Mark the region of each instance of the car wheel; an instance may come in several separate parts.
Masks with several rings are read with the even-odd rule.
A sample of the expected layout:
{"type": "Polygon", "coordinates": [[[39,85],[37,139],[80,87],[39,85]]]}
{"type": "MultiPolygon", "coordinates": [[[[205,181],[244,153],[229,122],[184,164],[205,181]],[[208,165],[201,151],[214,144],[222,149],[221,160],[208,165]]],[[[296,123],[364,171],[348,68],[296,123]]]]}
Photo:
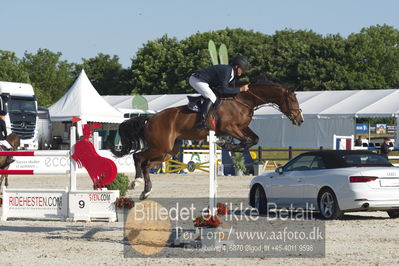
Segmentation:
{"type": "Polygon", "coordinates": [[[399,218],[399,210],[391,210],[386,212],[388,213],[388,214],[390,218],[399,218]]]}
{"type": "Polygon", "coordinates": [[[253,201],[252,199],[253,204],[252,206],[258,210],[259,214],[266,214],[267,212],[267,200],[265,192],[262,186],[260,185],[256,185],[258,186],[255,186],[253,194],[253,201]]]}
{"type": "Polygon", "coordinates": [[[331,189],[325,189],[320,192],[318,199],[319,210],[322,217],[322,218],[327,219],[341,219],[344,213],[340,210],[338,203],[338,202],[334,193],[331,189]]]}

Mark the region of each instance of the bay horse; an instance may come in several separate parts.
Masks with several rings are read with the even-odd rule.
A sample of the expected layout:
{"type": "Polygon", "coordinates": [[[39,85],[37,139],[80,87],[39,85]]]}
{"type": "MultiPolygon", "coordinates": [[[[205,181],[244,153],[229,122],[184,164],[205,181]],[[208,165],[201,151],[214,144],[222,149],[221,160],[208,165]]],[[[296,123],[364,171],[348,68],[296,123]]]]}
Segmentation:
{"type": "MultiPolygon", "coordinates": [[[[188,110],[187,106],[180,106],[166,109],[150,117],[135,117],[125,121],[119,125],[122,148],[118,152],[114,146],[111,150],[115,156],[120,157],[129,153],[133,148],[136,171],[136,176],[131,185],[133,189],[139,180],[144,176],[144,191],[140,194],[140,199],[146,199],[151,192],[152,186],[149,174],[150,169],[159,164],[170,159],[179,152],[179,140],[202,140],[207,138],[208,130],[197,130],[196,125],[199,115],[188,110]],[[144,148],[139,148],[140,140],[144,142],[144,148]]],[[[248,92],[242,92],[231,98],[222,98],[220,106],[209,115],[215,119],[208,119],[208,126],[215,130],[216,136],[231,136],[241,141],[237,144],[224,143],[219,145],[231,151],[242,151],[258,143],[258,137],[248,126],[256,109],[266,104],[270,104],[287,116],[294,125],[301,125],[303,121],[302,112],[296,97],[295,88],[287,88],[279,83],[269,82],[264,84],[250,84],[248,92]]]]}
{"type": "MultiPolygon", "coordinates": [[[[20,145],[20,138],[17,134],[13,133],[10,133],[6,138],[6,139],[12,147],[12,150],[15,151],[20,145]]],[[[9,168],[9,164],[5,166],[7,160],[9,156],[0,156],[0,169],[2,170],[6,170],[9,168]]],[[[7,174],[3,174],[0,178],[0,189],[4,178],[5,180],[5,185],[7,188],[8,184],[8,176],[7,174]]]]}

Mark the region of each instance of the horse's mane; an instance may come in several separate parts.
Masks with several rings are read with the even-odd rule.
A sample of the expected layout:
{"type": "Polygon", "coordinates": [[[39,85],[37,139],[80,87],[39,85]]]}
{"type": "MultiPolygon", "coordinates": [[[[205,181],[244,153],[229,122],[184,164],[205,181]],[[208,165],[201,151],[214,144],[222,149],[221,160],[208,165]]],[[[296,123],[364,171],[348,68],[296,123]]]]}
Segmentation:
{"type": "Polygon", "coordinates": [[[252,80],[251,83],[251,84],[262,85],[272,85],[286,88],[293,87],[292,84],[289,84],[282,81],[276,77],[272,75],[268,74],[262,74],[252,80]]]}

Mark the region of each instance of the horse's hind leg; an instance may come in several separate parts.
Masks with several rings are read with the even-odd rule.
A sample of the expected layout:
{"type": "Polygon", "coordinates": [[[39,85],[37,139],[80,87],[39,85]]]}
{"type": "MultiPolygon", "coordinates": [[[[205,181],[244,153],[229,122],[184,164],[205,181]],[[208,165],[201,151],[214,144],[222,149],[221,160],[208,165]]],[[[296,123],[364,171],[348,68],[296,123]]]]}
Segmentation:
{"type": "Polygon", "coordinates": [[[135,171],[136,171],[134,180],[131,182],[129,187],[130,189],[134,189],[140,184],[143,182],[143,175],[142,164],[140,154],[134,154],[133,157],[135,167],[135,171]]]}
{"type": "Polygon", "coordinates": [[[151,168],[148,166],[143,168],[143,175],[145,183],[144,185],[144,189],[141,194],[140,196],[140,200],[143,200],[147,198],[150,194],[152,190],[152,183],[150,178],[149,171],[151,168]]]}
{"type": "MultiPolygon", "coordinates": [[[[143,170],[144,184],[144,189],[141,194],[140,199],[142,200],[148,197],[151,192],[152,188],[152,184],[149,173],[152,168],[167,160],[171,159],[174,155],[178,153],[179,149],[179,142],[176,140],[175,142],[171,143],[170,147],[168,147],[162,151],[158,148],[150,148],[137,156],[139,159],[142,172],[143,170]]],[[[139,180],[138,178],[134,181],[139,180]]],[[[136,184],[138,183],[134,182],[136,186],[136,184]]]]}
{"type": "Polygon", "coordinates": [[[139,157],[138,159],[138,155],[134,154],[133,157],[135,168],[136,173],[135,174],[135,179],[142,178],[143,176],[143,172],[141,168],[141,163],[139,157]]]}

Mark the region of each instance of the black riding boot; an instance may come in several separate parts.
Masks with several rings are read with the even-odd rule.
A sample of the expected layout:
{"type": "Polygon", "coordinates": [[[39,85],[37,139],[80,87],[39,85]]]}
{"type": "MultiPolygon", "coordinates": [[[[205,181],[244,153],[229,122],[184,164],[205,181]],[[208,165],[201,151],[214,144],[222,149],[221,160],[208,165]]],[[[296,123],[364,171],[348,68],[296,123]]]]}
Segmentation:
{"type": "Polygon", "coordinates": [[[211,100],[210,99],[206,99],[204,103],[203,103],[201,107],[201,111],[199,119],[200,119],[197,124],[196,128],[199,130],[205,129],[209,129],[208,128],[206,124],[208,114],[213,104],[211,100]]]}

